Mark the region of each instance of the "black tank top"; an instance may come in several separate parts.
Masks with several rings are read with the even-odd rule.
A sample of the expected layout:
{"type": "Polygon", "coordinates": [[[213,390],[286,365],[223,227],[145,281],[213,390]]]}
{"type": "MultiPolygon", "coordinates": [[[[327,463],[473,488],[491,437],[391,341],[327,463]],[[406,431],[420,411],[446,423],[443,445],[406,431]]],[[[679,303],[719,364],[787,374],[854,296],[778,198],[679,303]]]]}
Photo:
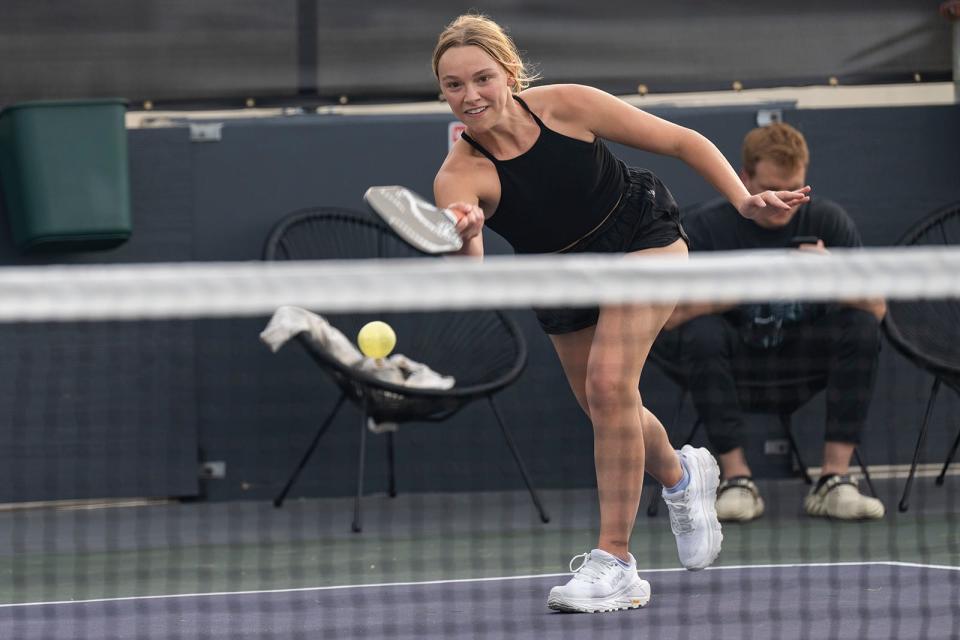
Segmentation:
{"type": "Polygon", "coordinates": [[[465,133],[461,136],[493,163],[497,171],[501,187],[501,197],[496,210],[485,224],[509,241],[517,253],[545,253],[561,251],[596,229],[612,212],[619,202],[626,187],[626,168],[607,148],[599,138],[589,143],[557,133],[545,126],[520,97],[513,96],[533,118],[540,129],[540,135],[531,148],[516,158],[500,161],[465,133]]]}

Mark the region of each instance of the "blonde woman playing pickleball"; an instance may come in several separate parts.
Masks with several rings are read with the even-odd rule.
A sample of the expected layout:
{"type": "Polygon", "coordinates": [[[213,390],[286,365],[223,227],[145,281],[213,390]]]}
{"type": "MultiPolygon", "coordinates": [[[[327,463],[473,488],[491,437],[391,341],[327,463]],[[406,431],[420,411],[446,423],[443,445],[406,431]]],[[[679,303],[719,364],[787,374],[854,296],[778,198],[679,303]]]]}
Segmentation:
{"type": "MultiPolygon", "coordinates": [[[[440,33],[432,65],[447,103],[467,130],[448,155],[434,181],[436,205],[449,208],[458,215],[464,255],[483,256],[481,229],[485,224],[503,236],[518,253],[610,252],[630,256],[659,255],[685,258],[688,246],[675,202],[665,185],[649,171],[627,167],[606,148],[604,140],[682,159],[727,198],[745,217],[754,219],[806,201],[809,188],[751,195],[719,150],[702,135],[643,112],[602,91],[582,85],[557,85],[528,88],[531,78],[514,44],[501,27],[483,15],[462,15],[440,33]]],[[[638,390],[639,377],[653,341],[672,312],[673,305],[637,304],[586,309],[538,309],[537,318],[552,340],[573,393],[593,424],[595,462],[600,508],[600,530],[597,548],[573,559],[583,561],[567,584],[551,589],[547,606],[557,610],[593,612],[644,606],[650,598],[650,585],[639,577],[629,543],[639,504],[644,470],[661,483],[682,565],[691,570],[703,569],[715,561],[723,540],[715,509],[715,493],[720,478],[717,463],[706,449],[674,450],[660,421],[643,406],[638,390]]]]}

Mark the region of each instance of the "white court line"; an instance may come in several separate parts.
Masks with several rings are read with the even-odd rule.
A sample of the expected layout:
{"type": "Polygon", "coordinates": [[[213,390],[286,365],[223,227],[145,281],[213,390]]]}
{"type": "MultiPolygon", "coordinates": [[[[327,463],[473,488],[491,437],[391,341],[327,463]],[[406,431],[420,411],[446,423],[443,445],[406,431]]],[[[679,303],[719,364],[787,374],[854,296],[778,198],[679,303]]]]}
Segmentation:
{"type": "MultiPolygon", "coordinates": [[[[86,604],[130,601],[250,595],[262,595],[303,592],[414,586],[524,580],[568,576],[569,572],[557,573],[479,578],[438,580],[414,582],[399,582],[293,588],[283,589],[171,594],[76,600],[23,603],[10,603],[0,604],[0,609],[7,608],[86,604]]],[[[706,571],[762,569],[771,569],[873,566],[883,566],[960,571],[960,566],[926,564],[895,561],[868,561],[863,562],[809,563],[766,564],[750,565],[732,565],[709,567],[706,571]]],[[[665,569],[638,569],[640,574],[655,573],[687,572],[682,568],[669,568],[665,569]]]]}

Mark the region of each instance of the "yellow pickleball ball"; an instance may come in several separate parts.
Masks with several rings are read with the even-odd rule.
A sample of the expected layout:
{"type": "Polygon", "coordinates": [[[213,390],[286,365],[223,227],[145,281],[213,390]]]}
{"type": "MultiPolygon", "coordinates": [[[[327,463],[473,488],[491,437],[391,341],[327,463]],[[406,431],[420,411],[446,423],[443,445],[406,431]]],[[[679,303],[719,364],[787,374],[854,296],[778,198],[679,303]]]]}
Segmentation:
{"type": "Polygon", "coordinates": [[[360,330],[357,337],[357,343],[362,353],[368,357],[373,358],[382,358],[387,356],[394,348],[396,344],[396,335],[391,326],[384,322],[380,321],[373,321],[364,325],[360,330]]]}

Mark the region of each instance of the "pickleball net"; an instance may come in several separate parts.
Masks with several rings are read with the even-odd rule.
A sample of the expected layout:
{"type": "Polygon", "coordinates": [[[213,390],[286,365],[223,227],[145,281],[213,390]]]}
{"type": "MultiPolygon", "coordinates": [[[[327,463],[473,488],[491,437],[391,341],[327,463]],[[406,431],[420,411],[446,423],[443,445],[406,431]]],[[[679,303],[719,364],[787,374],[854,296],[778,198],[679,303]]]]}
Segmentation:
{"type": "MultiPolygon", "coordinates": [[[[956,465],[940,473],[958,437],[960,254],[951,248],[837,250],[825,258],[786,251],[692,256],[689,260],[554,256],[366,261],[5,268],[0,274],[0,338],[3,342],[4,449],[1,566],[0,635],[13,638],[462,637],[636,637],[950,638],[960,636],[960,536],[956,465]],[[869,394],[869,409],[858,450],[886,512],[882,519],[852,522],[806,515],[802,504],[809,491],[776,410],[748,414],[746,453],[767,509],[755,522],[724,524],[724,547],[713,569],[694,573],[681,570],[664,505],[646,515],[661,487],[647,477],[630,547],[654,593],[647,608],[593,616],[556,615],[545,608],[549,587],[566,582],[569,558],[595,547],[599,524],[590,423],[575,402],[548,338],[539,331],[532,307],[716,302],[768,316],[799,301],[822,311],[877,297],[889,303],[873,388],[847,391],[869,394]],[[389,321],[399,338],[395,352],[437,374],[431,381],[455,378],[447,394],[509,378],[489,399],[481,393],[461,406],[445,396],[437,421],[363,420],[363,401],[382,408],[418,391],[404,388],[411,371],[354,361],[335,333],[351,345],[360,326],[374,318],[389,321]],[[288,310],[279,330],[285,344],[274,353],[260,337],[280,308],[288,310]],[[923,420],[928,423],[909,495],[904,491],[923,420]],[[319,430],[332,413],[315,450],[278,500],[319,430]],[[496,361],[490,378],[469,378],[484,356],[496,361]],[[391,496],[388,450],[393,450],[396,498],[391,496]],[[366,365],[359,383],[339,383],[366,365]],[[354,495],[363,477],[358,523],[354,495]],[[525,484],[521,464],[540,504],[525,484]]],[[[686,387],[653,359],[640,380],[643,401],[665,424],[673,445],[711,446],[686,387]]],[[[797,452],[815,483],[822,467],[825,391],[817,390],[790,414],[797,452]]],[[[849,468],[863,493],[872,493],[855,459],[849,468]]],[[[753,327],[737,340],[777,340],[753,327]]],[[[786,358],[775,366],[802,370],[803,362],[786,358]]]]}

